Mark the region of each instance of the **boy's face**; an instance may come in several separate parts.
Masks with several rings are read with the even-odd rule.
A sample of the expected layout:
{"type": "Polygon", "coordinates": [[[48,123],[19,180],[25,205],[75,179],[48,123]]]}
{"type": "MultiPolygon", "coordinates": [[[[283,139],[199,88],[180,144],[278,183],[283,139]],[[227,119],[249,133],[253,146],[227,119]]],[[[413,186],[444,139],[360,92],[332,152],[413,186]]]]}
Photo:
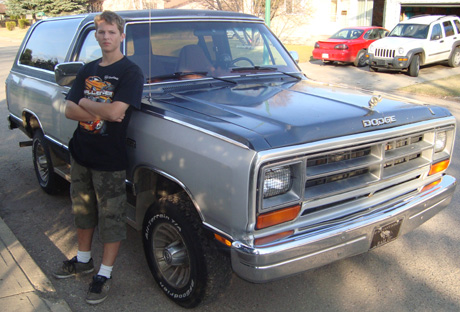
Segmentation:
{"type": "Polygon", "coordinates": [[[103,52],[110,53],[120,49],[120,43],[125,39],[125,34],[121,34],[118,28],[115,24],[110,24],[103,20],[98,23],[97,28],[95,35],[96,39],[98,42],[103,52]]]}

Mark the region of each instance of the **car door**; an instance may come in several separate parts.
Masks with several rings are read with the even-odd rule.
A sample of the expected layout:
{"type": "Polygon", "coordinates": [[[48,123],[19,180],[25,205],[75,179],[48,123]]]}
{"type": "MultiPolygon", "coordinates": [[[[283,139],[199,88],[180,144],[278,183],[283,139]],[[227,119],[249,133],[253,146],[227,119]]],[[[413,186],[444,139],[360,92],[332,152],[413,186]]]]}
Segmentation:
{"type": "Polygon", "coordinates": [[[431,30],[426,41],[424,47],[425,53],[425,60],[424,64],[436,62],[442,60],[444,54],[446,49],[446,42],[443,30],[442,31],[441,23],[436,23],[431,26],[431,30]]]}
{"type": "Polygon", "coordinates": [[[450,56],[453,45],[457,38],[457,35],[454,28],[453,22],[449,20],[447,21],[442,22],[443,30],[445,38],[444,42],[441,43],[442,47],[442,49],[440,52],[440,59],[438,60],[447,60],[450,56]]]}

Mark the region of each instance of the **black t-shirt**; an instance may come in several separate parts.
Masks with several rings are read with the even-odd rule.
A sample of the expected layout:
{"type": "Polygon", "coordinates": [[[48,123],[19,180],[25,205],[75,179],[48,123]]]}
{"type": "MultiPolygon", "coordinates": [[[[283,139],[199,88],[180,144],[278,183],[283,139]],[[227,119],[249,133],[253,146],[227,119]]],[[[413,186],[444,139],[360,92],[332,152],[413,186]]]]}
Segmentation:
{"type": "Polygon", "coordinates": [[[124,56],[120,61],[105,67],[99,65],[101,58],[82,67],[66,99],[78,104],[80,99],[84,97],[100,102],[108,102],[121,101],[130,105],[122,122],[110,122],[102,120],[95,120],[79,123],[69,143],[70,152],[75,161],[82,165],[96,170],[107,171],[114,171],[125,170],[127,166],[126,137],[127,128],[133,107],[139,109],[141,104],[144,77],[140,68],[124,56]]]}

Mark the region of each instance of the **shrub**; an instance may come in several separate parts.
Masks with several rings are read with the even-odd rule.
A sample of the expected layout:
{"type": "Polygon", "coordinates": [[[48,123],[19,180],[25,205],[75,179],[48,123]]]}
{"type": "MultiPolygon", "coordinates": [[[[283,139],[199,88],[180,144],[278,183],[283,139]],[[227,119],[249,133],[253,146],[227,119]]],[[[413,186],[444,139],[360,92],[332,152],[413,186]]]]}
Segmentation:
{"type": "Polygon", "coordinates": [[[12,21],[8,21],[10,22],[6,22],[6,27],[9,31],[13,31],[14,30],[16,26],[16,22],[12,21]]]}
{"type": "Polygon", "coordinates": [[[28,20],[26,19],[19,19],[18,21],[18,25],[20,29],[24,29],[29,26],[30,26],[30,24],[28,20]]]}

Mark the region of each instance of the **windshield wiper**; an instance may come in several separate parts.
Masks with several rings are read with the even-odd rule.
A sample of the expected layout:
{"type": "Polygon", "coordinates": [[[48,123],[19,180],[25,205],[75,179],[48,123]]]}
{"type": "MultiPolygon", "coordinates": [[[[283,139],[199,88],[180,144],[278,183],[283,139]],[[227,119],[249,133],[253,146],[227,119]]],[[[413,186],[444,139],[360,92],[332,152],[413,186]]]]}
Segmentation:
{"type": "Polygon", "coordinates": [[[247,71],[255,70],[266,71],[272,71],[284,74],[285,75],[301,80],[302,78],[298,75],[281,71],[280,71],[276,68],[272,67],[254,66],[250,66],[252,67],[237,67],[232,69],[232,72],[247,71]]]}
{"type": "Polygon", "coordinates": [[[248,66],[246,67],[238,67],[232,68],[232,72],[245,71],[255,70],[268,71],[277,71],[277,69],[272,67],[256,66],[248,66]]]}
{"type": "Polygon", "coordinates": [[[172,74],[160,75],[151,77],[147,79],[148,84],[149,83],[161,81],[171,79],[180,79],[189,76],[193,75],[197,75],[205,77],[207,76],[208,72],[176,72],[172,74]]]}

